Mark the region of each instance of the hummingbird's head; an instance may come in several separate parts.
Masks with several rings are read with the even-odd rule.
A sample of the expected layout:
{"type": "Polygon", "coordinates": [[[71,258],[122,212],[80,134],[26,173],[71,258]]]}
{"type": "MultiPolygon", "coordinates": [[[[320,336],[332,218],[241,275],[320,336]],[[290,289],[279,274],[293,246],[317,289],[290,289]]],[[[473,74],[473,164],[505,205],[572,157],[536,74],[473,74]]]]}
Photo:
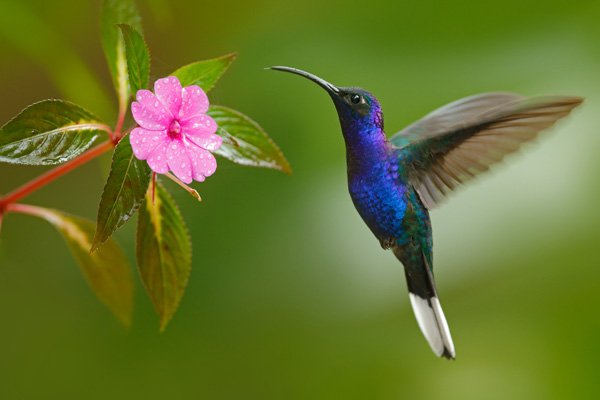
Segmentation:
{"type": "Polygon", "coordinates": [[[377,127],[383,128],[383,119],[380,105],[377,99],[369,92],[363,89],[355,87],[338,87],[336,93],[330,93],[340,117],[341,121],[350,121],[355,123],[359,122],[367,124],[372,124],[377,127]]]}
{"type": "Polygon", "coordinates": [[[344,134],[348,135],[352,133],[365,135],[372,132],[383,133],[383,114],[378,100],[369,92],[360,88],[352,87],[338,87],[312,74],[295,68],[280,66],[275,66],[270,69],[292,73],[306,78],[314,82],[327,91],[335,104],[344,134]]]}

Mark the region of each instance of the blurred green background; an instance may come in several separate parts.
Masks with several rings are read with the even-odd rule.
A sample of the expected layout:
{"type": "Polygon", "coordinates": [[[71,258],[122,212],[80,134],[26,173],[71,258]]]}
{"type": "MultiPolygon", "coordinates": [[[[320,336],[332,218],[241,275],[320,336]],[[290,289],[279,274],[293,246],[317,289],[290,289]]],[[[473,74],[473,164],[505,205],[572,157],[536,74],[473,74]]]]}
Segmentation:
{"type": "MultiPolygon", "coordinates": [[[[600,183],[600,3],[596,1],[370,1],[184,1],[138,0],[153,61],[152,78],[159,78],[183,64],[237,50],[239,58],[211,96],[212,101],[236,108],[257,119],[282,147],[294,167],[294,176],[239,167],[222,160],[216,175],[197,187],[205,200],[200,206],[180,190],[173,190],[193,233],[194,260],[192,276],[180,309],[165,333],[159,335],[157,318],[138,281],[134,327],[127,333],[93,296],[59,235],[44,222],[16,214],[6,217],[0,243],[0,399],[506,399],[595,399],[600,397],[600,183]],[[346,190],[344,148],[334,109],[324,92],[299,78],[263,70],[274,63],[304,68],[337,84],[362,86],[376,93],[383,104],[389,135],[449,100],[484,91],[514,91],[527,95],[558,94],[586,96],[585,105],[540,141],[451,197],[445,206],[432,213],[438,288],[458,349],[455,363],[435,358],[420,334],[408,303],[402,268],[391,253],[383,252],[353,208],[346,190]]],[[[54,97],[73,100],[113,121],[115,100],[99,41],[98,16],[101,2],[0,0],[0,119],[3,123],[33,101],[54,97]]],[[[94,219],[107,170],[107,158],[80,169],[31,196],[26,202],[54,207],[94,219]]],[[[4,166],[0,166],[0,192],[4,193],[41,172],[41,168],[4,166]]],[[[117,233],[133,263],[133,223],[117,233]]]]}

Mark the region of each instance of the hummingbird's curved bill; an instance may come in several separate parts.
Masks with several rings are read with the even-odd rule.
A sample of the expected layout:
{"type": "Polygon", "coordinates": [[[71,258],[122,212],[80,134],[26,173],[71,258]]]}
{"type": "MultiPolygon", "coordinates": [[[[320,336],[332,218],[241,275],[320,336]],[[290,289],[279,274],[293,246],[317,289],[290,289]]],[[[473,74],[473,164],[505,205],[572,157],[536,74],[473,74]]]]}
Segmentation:
{"type": "Polygon", "coordinates": [[[439,205],[452,190],[471,179],[536,137],[539,132],[554,125],[558,120],[566,116],[584,100],[580,97],[558,96],[528,98],[512,93],[485,93],[464,98],[437,109],[388,139],[383,130],[383,115],[380,104],[372,94],[360,88],[336,86],[310,73],[291,67],[275,66],[270,69],[296,74],[313,81],[329,93],[335,104],[346,146],[349,191],[356,209],[384,249],[391,249],[404,268],[412,307],[420,328],[435,354],[451,359],[455,358],[455,350],[448,326],[438,298],[433,275],[432,250],[432,235],[429,211],[439,205]]]}
{"type": "Polygon", "coordinates": [[[268,69],[286,72],[302,76],[314,82],[323,88],[331,94],[336,94],[336,95],[340,93],[340,89],[325,80],[307,72],[296,68],[281,66],[273,66],[268,68],[268,69]]]}

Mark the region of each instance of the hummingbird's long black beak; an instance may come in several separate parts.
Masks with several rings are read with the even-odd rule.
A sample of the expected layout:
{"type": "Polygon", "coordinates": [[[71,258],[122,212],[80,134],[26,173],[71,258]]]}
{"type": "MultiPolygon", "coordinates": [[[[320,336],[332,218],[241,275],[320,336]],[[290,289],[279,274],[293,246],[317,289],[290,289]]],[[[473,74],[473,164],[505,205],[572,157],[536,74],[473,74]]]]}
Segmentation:
{"type": "Polygon", "coordinates": [[[316,83],[327,91],[330,95],[334,95],[336,96],[340,94],[340,89],[334,85],[314,75],[302,70],[295,68],[283,66],[275,66],[267,68],[270,69],[280,71],[287,72],[301,76],[306,78],[316,83]]]}

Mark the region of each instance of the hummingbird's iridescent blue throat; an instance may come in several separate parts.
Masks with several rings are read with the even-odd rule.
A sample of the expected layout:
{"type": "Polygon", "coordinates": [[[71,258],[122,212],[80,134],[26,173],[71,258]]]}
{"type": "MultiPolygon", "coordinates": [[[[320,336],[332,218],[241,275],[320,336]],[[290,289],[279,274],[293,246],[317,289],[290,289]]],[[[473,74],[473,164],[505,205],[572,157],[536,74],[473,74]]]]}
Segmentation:
{"type": "Polygon", "coordinates": [[[511,93],[486,93],[463,98],[438,109],[389,138],[385,136],[382,109],[374,95],[362,89],[353,87],[338,87],[314,75],[295,68],[277,66],[270,69],[287,72],[302,76],[321,86],[332,98],[338,114],[346,147],[349,192],[356,209],[383,248],[391,250],[404,267],[410,301],[420,329],[436,355],[454,359],[455,350],[446,319],[439,302],[433,275],[432,234],[429,210],[437,207],[446,195],[456,187],[474,177],[519,148],[522,144],[535,138],[539,132],[554,125],[556,121],[566,116],[584,100],[579,97],[562,96],[527,98],[511,93]]]}

